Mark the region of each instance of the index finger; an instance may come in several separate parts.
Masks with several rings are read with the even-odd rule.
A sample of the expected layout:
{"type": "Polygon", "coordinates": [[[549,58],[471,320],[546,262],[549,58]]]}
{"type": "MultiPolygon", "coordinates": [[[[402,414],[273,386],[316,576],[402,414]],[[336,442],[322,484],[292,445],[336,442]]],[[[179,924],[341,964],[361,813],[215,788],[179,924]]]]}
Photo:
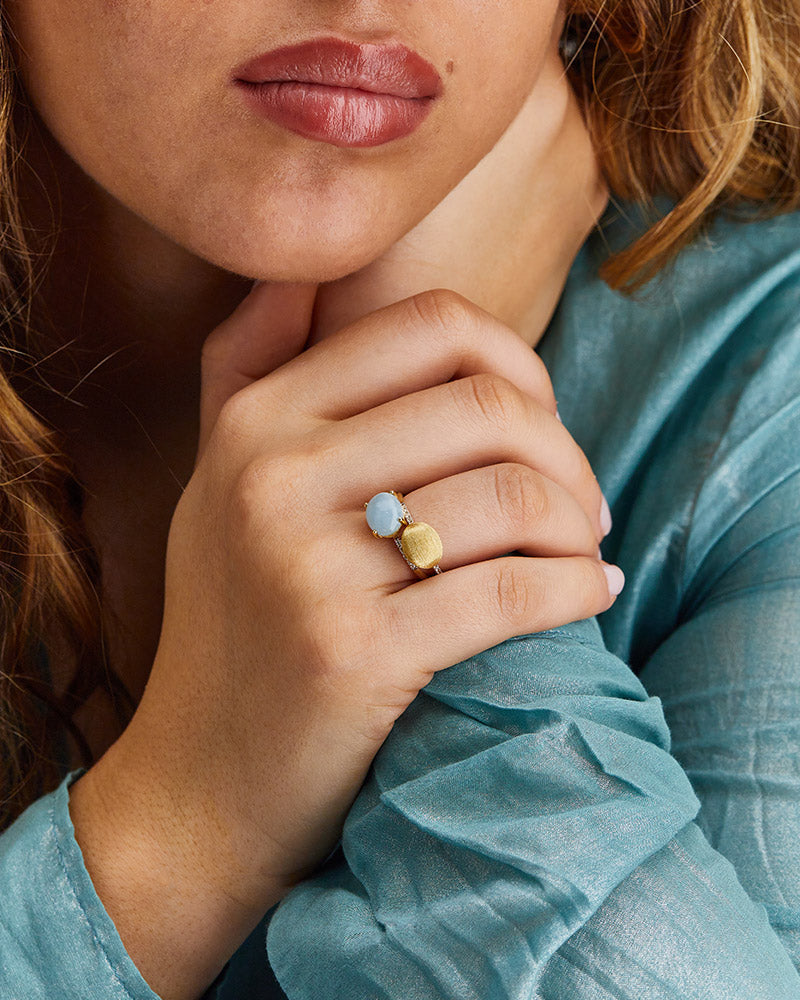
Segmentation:
{"type": "MultiPolygon", "coordinates": [[[[270,391],[285,395],[292,408],[324,420],[341,420],[406,395],[458,378],[481,373],[502,375],[555,416],[556,403],[549,374],[538,354],[516,333],[485,310],[448,288],[422,292],[369,314],[307,349],[269,376],[270,391]]],[[[256,383],[246,391],[257,393],[256,383]]]]}

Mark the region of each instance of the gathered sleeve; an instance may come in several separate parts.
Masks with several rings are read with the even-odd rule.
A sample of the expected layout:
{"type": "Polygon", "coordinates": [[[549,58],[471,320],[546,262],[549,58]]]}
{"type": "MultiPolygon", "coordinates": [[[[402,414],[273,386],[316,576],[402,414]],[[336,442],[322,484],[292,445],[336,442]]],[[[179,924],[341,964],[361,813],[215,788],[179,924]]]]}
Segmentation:
{"type": "MultiPolygon", "coordinates": [[[[781,398],[773,392],[773,412],[747,424],[715,457],[698,501],[684,560],[684,596],[680,626],[654,651],[641,675],[649,691],[660,696],[673,738],[673,754],[685,769],[703,805],[697,821],[709,842],[731,862],[748,894],[762,905],[796,967],[800,968],[800,397],[781,398]]],[[[748,407],[745,396],[733,425],[748,407]]]]}
{"type": "Polygon", "coordinates": [[[700,806],[686,775],[669,751],[669,735],[660,705],[621,660],[605,649],[597,621],[590,618],[558,630],[512,639],[438,675],[395,726],[345,824],[341,853],[315,878],[296,887],[279,906],[269,926],[267,944],[271,965],[290,1000],[331,996],[416,1000],[526,997],[703,997],[723,1000],[786,1000],[800,996],[800,980],[761,907],[747,896],[729,863],[712,848],[693,821],[700,806]]]}
{"type": "MultiPolygon", "coordinates": [[[[680,624],[650,657],[640,676],[649,692],[660,697],[673,740],[672,754],[685,770],[703,806],[692,824],[624,881],[593,916],[549,961],[535,997],[548,1000],[618,997],[666,1000],[675,997],[753,998],[800,997],[800,910],[800,496],[800,473],[783,460],[799,438],[785,435],[788,412],[773,419],[773,434],[784,424],[770,459],[760,458],[753,439],[748,441],[756,471],[738,446],[711,474],[700,497],[684,561],[686,584],[680,624]]],[[[763,424],[758,437],[771,431],[763,424]]]]}

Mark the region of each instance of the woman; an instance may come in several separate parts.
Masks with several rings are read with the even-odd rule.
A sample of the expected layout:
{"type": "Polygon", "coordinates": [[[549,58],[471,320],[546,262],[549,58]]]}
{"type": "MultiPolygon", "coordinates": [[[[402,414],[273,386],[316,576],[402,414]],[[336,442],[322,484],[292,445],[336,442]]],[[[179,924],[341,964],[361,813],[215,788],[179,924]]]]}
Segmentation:
{"type": "Polygon", "coordinates": [[[793,424],[800,395],[793,363],[797,217],[716,225],[716,253],[692,243],[641,301],[626,299],[598,279],[599,251],[619,251],[602,272],[615,287],[648,280],[725,204],[765,202],[770,214],[797,206],[798,47],[788,3],[674,6],[666,0],[562,9],[556,0],[368,5],[17,0],[5,4],[7,378],[3,435],[6,518],[4,709],[7,829],[2,838],[2,994],[29,997],[368,997],[795,997],[797,783],[790,771],[796,732],[796,487],[793,424]],[[403,541],[412,517],[437,528],[443,547],[418,566],[370,533],[363,505],[394,489],[408,505],[386,536],[403,541]],[[597,553],[612,524],[595,472],[606,488],[616,524],[608,540],[629,578],[597,553]],[[660,193],[663,220],[648,229],[635,206],[660,193]],[[672,756],[660,703],[662,693],[682,763],[672,756]]]}

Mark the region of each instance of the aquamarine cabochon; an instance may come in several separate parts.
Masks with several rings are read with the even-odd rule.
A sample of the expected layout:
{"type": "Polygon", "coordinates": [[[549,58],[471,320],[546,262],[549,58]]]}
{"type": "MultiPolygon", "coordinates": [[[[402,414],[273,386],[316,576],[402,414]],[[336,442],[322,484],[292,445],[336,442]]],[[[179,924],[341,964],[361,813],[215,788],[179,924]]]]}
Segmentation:
{"type": "Polygon", "coordinates": [[[366,508],[366,519],[369,526],[372,530],[382,537],[395,537],[402,526],[402,520],[405,516],[403,508],[399,500],[392,494],[388,492],[381,492],[372,497],[366,508]]]}

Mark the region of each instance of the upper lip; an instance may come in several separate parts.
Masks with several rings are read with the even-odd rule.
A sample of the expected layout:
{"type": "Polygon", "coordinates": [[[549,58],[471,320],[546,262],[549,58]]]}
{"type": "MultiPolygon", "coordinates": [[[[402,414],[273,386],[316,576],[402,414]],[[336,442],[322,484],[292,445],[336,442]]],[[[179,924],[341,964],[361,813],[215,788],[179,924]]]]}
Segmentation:
{"type": "Polygon", "coordinates": [[[401,44],[362,44],[335,38],[317,38],[294,45],[284,46],[258,56],[234,70],[235,80],[257,83],[292,81],[351,88],[405,98],[429,98],[438,96],[442,87],[441,77],[433,65],[412,50],[401,44]]]}

